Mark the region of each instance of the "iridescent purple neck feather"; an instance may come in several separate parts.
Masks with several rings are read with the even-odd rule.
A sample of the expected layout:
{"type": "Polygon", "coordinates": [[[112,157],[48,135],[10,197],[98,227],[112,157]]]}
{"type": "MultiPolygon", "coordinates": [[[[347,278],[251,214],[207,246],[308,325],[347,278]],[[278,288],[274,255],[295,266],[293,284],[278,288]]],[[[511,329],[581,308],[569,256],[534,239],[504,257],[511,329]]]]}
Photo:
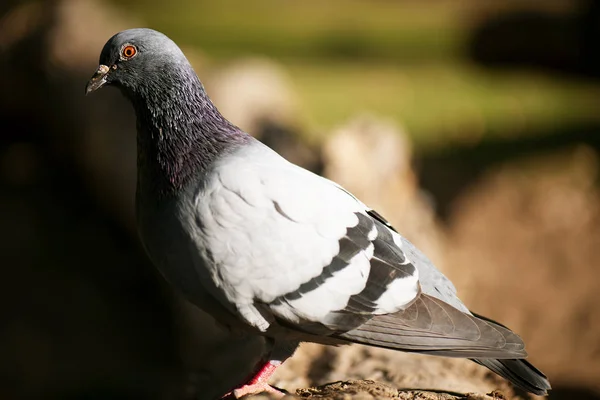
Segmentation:
{"type": "Polygon", "coordinates": [[[186,64],[168,64],[168,70],[151,77],[132,88],[123,87],[123,91],[133,104],[137,116],[138,146],[138,169],[144,168],[154,177],[155,191],[165,194],[176,192],[184,187],[189,180],[203,173],[221,155],[250,140],[249,136],[224,118],[210,100],[197,76],[191,67],[186,64]]]}

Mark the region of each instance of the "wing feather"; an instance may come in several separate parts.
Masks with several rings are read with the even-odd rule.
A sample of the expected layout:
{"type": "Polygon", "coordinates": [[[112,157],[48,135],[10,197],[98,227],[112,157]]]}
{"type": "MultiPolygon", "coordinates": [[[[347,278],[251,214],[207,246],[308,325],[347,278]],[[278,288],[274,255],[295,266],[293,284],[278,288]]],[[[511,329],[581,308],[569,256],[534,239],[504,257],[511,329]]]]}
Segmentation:
{"type": "Polygon", "coordinates": [[[465,357],[522,358],[526,356],[523,343],[517,335],[503,327],[462,312],[436,298],[423,294],[405,310],[392,314],[373,317],[357,328],[349,331],[337,334],[336,336],[353,342],[400,350],[434,353],[440,355],[459,357],[465,357]]]}

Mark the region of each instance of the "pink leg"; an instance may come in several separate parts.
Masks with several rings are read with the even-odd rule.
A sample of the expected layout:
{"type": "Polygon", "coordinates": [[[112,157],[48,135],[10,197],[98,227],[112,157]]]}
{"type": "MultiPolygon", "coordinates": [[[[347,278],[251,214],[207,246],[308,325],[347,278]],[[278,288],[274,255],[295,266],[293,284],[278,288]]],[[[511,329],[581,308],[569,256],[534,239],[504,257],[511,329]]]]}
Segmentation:
{"type": "Polygon", "coordinates": [[[269,385],[268,381],[277,368],[281,365],[281,361],[270,360],[260,366],[258,370],[246,383],[224,395],[221,399],[232,398],[239,399],[245,395],[261,393],[262,392],[267,392],[278,398],[282,398],[285,394],[274,388],[269,385]]]}

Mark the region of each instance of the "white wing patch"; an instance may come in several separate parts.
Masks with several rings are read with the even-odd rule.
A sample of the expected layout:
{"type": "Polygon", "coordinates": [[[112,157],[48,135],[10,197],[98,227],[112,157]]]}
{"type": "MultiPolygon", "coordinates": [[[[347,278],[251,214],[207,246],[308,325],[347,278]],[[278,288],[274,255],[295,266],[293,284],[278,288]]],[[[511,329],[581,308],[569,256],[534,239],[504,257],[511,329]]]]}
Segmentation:
{"type": "Polygon", "coordinates": [[[387,286],[386,290],[376,302],[377,308],[373,313],[377,315],[395,313],[405,308],[407,304],[414,300],[419,293],[419,284],[418,273],[404,278],[398,278],[387,286]]]}

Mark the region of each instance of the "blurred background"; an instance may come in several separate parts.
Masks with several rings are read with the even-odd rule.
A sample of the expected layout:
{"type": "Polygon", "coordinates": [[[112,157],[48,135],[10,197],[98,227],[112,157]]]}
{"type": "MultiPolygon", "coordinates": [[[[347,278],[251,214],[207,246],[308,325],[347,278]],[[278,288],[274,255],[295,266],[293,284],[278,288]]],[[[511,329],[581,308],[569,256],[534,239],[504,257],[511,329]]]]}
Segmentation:
{"type": "MultiPolygon", "coordinates": [[[[531,360],[549,376],[554,388],[550,399],[600,399],[600,161],[600,2],[589,0],[503,1],[285,0],[230,1],[152,0],[2,0],[0,10],[0,399],[83,399],[197,399],[215,397],[244,375],[260,353],[261,342],[228,337],[208,318],[177,297],[148,262],[139,245],[134,221],[135,155],[135,123],[132,109],[116,90],[107,89],[85,99],[84,88],[107,38],[122,29],[145,26],[163,31],[182,47],[224,115],[293,161],[342,184],[389,219],[406,236],[420,247],[455,283],[463,300],[472,310],[503,322],[525,338],[531,360]]],[[[488,392],[496,388],[526,398],[482,368],[466,361],[407,355],[355,346],[334,349],[306,344],[277,374],[273,382],[287,390],[347,378],[373,378],[399,387],[488,392]]]]}

